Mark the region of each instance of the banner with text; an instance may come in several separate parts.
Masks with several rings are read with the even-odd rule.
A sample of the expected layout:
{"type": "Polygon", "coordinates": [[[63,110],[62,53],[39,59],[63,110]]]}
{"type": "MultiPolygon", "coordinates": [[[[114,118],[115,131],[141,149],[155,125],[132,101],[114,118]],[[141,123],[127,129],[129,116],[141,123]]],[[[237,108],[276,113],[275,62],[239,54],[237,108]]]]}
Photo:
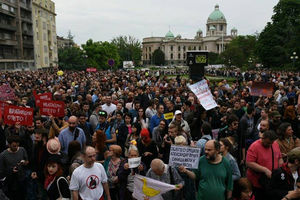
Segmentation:
{"type": "Polygon", "coordinates": [[[52,94],[51,92],[47,92],[49,93],[37,94],[35,96],[35,103],[37,107],[40,107],[41,105],[41,101],[44,100],[52,100],[52,94]]]}
{"type": "Polygon", "coordinates": [[[15,98],[15,92],[13,88],[11,88],[9,84],[2,84],[4,85],[0,86],[0,99],[1,101],[14,100],[15,98]]]}
{"type": "Polygon", "coordinates": [[[200,157],[201,150],[202,149],[193,147],[185,146],[180,146],[172,145],[170,150],[169,165],[170,166],[177,167],[181,165],[185,166],[187,168],[193,169],[197,169],[200,157]]]}
{"type": "Polygon", "coordinates": [[[43,115],[49,116],[51,115],[55,117],[64,117],[65,115],[64,111],[65,105],[63,101],[57,101],[45,100],[41,100],[40,105],[40,114],[43,115]]]}
{"type": "Polygon", "coordinates": [[[163,200],[162,195],[163,194],[171,190],[173,190],[177,187],[174,185],[168,184],[160,181],[143,176],[136,174],[134,178],[134,190],[132,195],[135,199],[140,200],[144,200],[146,196],[150,200],[163,200]]]}
{"type": "Polygon", "coordinates": [[[13,124],[20,123],[20,125],[29,125],[31,126],[33,122],[33,109],[31,108],[21,107],[9,105],[4,107],[4,123],[7,124],[13,124]]]}
{"type": "Polygon", "coordinates": [[[274,84],[270,82],[266,83],[267,82],[253,82],[251,88],[250,95],[255,96],[260,96],[260,95],[262,96],[271,97],[273,96],[274,88],[274,84]]]}
{"type": "Polygon", "coordinates": [[[1,119],[3,115],[4,117],[4,110],[5,106],[7,106],[11,105],[3,101],[0,101],[0,114],[1,118],[0,116],[1,119]]]}
{"type": "Polygon", "coordinates": [[[89,72],[97,72],[97,69],[95,68],[86,68],[86,71],[89,72]]]}
{"type": "Polygon", "coordinates": [[[214,99],[209,88],[206,80],[202,80],[194,84],[189,86],[189,87],[194,94],[196,95],[199,100],[201,105],[207,110],[209,110],[216,107],[217,105],[217,104],[214,99]]]}

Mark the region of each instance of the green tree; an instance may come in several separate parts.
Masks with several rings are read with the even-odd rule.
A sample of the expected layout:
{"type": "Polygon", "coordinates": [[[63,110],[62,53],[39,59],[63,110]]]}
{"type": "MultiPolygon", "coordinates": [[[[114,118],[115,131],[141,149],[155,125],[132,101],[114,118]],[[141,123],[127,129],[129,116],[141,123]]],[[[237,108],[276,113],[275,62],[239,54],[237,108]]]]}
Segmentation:
{"type": "MultiPolygon", "coordinates": [[[[270,67],[281,68],[285,66],[291,65],[292,62],[290,58],[291,54],[295,51],[299,57],[300,51],[300,0],[280,0],[278,4],[274,8],[274,14],[272,17],[272,22],[269,22],[259,36],[256,51],[264,66],[270,67]]],[[[300,63],[298,58],[296,66],[300,63]]]]}
{"type": "Polygon", "coordinates": [[[108,64],[108,60],[112,59],[116,62],[114,67],[118,66],[120,63],[120,57],[118,53],[118,49],[115,45],[108,42],[107,41],[103,42],[99,41],[100,42],[95,42],[94,43],[92,39],[90,39],[86,42],[87,43],[82,45],[82,49],[84,50],[86,57],[86,63],[87,67],[94,67],[100,69],[109,69],[110,67],[108,64]]]}
{"type": "Polygon", "coordinates": [[[119,67],[121,67],[123,63],[123,61],[133,61],[136,66],[140,65],[142,52],[141,48],[141,44],[138,39],[137,39],[132,36],[119,36],[112,39],[111,43],[117,47],[119,55],[120,55],[120,62],[119,67]]]}
{"type": "Polygon", "coordinates": [[[225,50],[220,56],[223,61],[224,64],[228,65],[232,65],[237,67],[241,67],[244,65],[248,65],[248,59],[249,61],[250,57],[254,64],[258,62],[259,62],[255,53],[255,48],[257,40],[257,37],[254,35],[248,35],[244,36],[239,36],[235,38],[227,45],[226,46],[225,50]]]}
{"type": "Polygon", "coordinates": [[[159,49],[157,49],[153,52],[152,57],[152,63],[156,65],[160,66],[165,64],[165,55],[163,51],[159,49]]]}
{"type": "Polygon", "coordinates": [[[58,49],[58,64],[62,69],[69,70],[84,70],[85,68],[84,55],[83,51],[79,48],[75,47],[66,47],[68,48],[64,48],[58,49]]]}

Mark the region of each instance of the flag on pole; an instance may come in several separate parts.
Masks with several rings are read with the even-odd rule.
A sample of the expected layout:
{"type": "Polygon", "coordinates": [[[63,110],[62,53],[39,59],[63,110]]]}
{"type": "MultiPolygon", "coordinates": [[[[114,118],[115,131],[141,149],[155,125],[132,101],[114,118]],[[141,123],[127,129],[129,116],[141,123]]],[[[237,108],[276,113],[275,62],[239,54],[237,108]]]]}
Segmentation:
{"type": "Polygon", "coordinates": [[[149,199],[150,200],[163,200],[161,194],[163,194],[171,190],[175,189],[176,186],[161,182],[144,176],[136,175],[135,174],[134,182],[134,186],[133,197],[137,199],[138,200],[144,200],[144,197],[148,197],[149,199]]]}

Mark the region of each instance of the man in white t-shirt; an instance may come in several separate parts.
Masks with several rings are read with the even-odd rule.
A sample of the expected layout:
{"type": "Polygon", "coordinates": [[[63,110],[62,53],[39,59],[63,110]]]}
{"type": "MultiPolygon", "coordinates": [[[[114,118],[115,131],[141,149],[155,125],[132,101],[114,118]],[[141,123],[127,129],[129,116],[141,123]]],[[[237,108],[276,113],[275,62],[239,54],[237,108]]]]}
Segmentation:
{"type": "Polygon", "coordinates": [[[78,200],[80,196],[84,200],[104,200],[103,190],[105,192],[107,200],[111,200],[109,189],[107,181],[107,176],[104,167],[99,163],[95,163],[96,157],[96,152],[94,148],[90,146],[87,146],[84,152],[84,164],[75,169],[72,175],[70,184],[69,188],[72,192],[73,196],[73,200],[78,200]]]}
{"type": "Polygon", "coordinates": [[[116,105],[112,103],[112,99],[111,96],[106,96],[105,101],[106,99],[106,103],[102,105],[102,110],[106,111],[109,116],[113,111],[117,110],[116,109],[116,105]]]}

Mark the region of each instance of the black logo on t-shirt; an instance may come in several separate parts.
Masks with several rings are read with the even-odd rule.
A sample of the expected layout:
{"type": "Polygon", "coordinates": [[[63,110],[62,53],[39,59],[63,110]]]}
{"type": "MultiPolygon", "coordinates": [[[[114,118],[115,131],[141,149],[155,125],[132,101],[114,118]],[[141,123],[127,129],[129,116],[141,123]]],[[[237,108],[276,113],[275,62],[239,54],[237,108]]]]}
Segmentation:
{"type": "Polygon", "coordinates": [[[86,184],[88,188],[92,190],[96,188],[99,183],[99,178],[95,175],[90,175],[86,180],[86,184]]]}

